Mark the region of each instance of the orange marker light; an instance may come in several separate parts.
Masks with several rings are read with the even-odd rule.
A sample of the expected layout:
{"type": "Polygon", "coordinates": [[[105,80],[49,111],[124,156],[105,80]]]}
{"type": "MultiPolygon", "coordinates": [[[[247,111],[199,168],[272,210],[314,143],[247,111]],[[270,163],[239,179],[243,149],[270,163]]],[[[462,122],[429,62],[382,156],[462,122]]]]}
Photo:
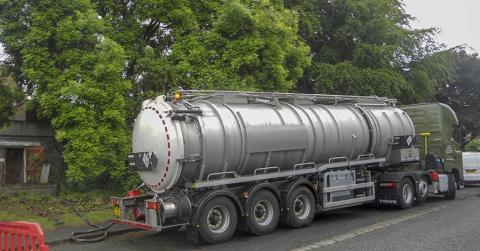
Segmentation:
{"type": "Polygon", "coordinates": [[[153,209],[157,210],[160,209],[160,203],[158,202],[148,202],[147,200],[146,204],[146,208],[149,209],[153,209]]]}

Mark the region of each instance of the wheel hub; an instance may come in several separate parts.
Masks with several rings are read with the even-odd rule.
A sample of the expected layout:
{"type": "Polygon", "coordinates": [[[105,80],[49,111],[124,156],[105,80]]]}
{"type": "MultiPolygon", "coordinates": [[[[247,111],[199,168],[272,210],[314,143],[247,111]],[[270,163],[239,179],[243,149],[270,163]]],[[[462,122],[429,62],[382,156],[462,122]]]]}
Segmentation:
{"type": "Polygon", "coordinates": [[[216,233],[220,233],[224,232],[227,228],[230,220],[229,215],[229,214],[226,208],[222,206],[215,206],[210,209],[207,215],[207,223],[208,227],[211,231],[216,233]]]}
{"type": "Polygon", "coordinates": [[[304,207],[304,205],[302,201],[298,198],[297,199],[295,202],[295,212],[298,214],[302,212],[304,207]]]}
{"type": "Polygon", "coordinates": [[[273,206],[270,201],[264,200],[262,200],[257,203],[254,208],[254,214],[256,222],[260,225],[267,225],[272,221],[273,217],[273,206]]]}
{"type": "Polygon", "coordinates": [[[307,197],[303,195],[300,195],[295,199],[294,204],[294,210],[296,217],[300,219],[304,219],[307,218],[310,213],[310,206],[311,208],[310,201],[307,197]]]}

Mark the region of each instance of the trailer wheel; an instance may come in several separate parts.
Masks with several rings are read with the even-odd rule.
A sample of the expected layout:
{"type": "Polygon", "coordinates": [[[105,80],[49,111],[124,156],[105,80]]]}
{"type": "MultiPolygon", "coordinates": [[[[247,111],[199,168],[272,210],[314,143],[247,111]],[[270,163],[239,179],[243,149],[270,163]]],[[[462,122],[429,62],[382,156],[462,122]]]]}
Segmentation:
{"type": "Polygon", "coordinates": [[[222,196],[215,197],[208,201],[205,206],[201,209],[199,219],[199,234],[202,240],[209,244],[213,244],[223,242],[229,240],[233,235],[236,229],[237,223],[238,222],[237,213],[235,206],[230,199],[222,196]]]}
{"type": "Polygon", "coordinates": [[[416,203],[420,204],[425,202],[427,200],[428,194],[428,183],[425,177],[421,177],[418,181],[418,190],[416,198],[416,203]]]}
{"type": "Polygon", "coordinates": [[[255,235],[265,235],[270,233],[274,231],[278,225],[280,213],[280,209],[278,200],[274,194],[266,190],[260,190],[254,194],[249,203],[246,210],[247,214],[246,221],[250,234],[251,233],[255,235]]]}
{"type": "Polygon", "coordinates": [[[449,175],[448,173],[448,190],[446,194],[444,195],[445,199],[452,200],[454,200],[456,196],[456,192],[457,188],[454,176],[450,173],[449,175]]]}
{"type": "Polygon", "coordinates": [[[397,204],[400,209],[406,209],[410,208],[413,204],[414,200],[414,188],[412,182],[409,178],[403,178],[400,183],[400,185],[397,190],[397,204]]]}
{"type": "Polygon", "coordinates": [[[286,224],[293,228],[298,228],[308,226],[313,221],[315,214],[315,200],[311,190],[304,186],[299,186],[291,193],[287,199],[286,204],[288,209],[286,212],[286,224]]]}

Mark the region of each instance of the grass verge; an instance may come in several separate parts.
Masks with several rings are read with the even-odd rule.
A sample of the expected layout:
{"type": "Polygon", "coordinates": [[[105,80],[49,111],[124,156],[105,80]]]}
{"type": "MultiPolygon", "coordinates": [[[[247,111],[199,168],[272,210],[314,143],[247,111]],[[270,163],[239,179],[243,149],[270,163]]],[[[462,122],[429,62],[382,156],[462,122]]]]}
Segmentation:
{"type": "Polygon", "coordinates": [[[17,195],[0,195],[0,221],[24,221],[37,222],[41,225],[43,230],[52,230],[58,228],[86,225],[85,222],[73,212],[72,208],[74,208],[88,219],[91,223],[102,223],[111,219],[113,215],[111,207],[105,200],[103,196],[79,195],[57,196],[45,195],[40,195],[21,194],[17,195]]]}

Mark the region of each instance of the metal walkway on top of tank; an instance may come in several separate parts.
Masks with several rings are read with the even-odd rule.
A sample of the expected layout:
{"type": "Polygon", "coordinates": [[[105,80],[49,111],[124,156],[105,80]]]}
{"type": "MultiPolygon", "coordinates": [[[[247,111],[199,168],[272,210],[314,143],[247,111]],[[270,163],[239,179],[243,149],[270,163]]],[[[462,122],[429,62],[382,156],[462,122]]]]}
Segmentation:
{"type": "Polygon", "coordinates": [[[390,105],[394,106],[397,101],[398,100],[385,97],[371,96],[340,95],[320,94],[285,93],[271,92],[261,92],[239,91],[210,90],[209,90],[179,90],[184,98],[188,100],[197,100],[212,97],[235,96],[240,96],[267,99],[288,99],[295,98],[308,99],[314,101],[315,103],[330,102],[334,104],[347,102],[358,103],[367,103],[383,105],[390,105]]]}

